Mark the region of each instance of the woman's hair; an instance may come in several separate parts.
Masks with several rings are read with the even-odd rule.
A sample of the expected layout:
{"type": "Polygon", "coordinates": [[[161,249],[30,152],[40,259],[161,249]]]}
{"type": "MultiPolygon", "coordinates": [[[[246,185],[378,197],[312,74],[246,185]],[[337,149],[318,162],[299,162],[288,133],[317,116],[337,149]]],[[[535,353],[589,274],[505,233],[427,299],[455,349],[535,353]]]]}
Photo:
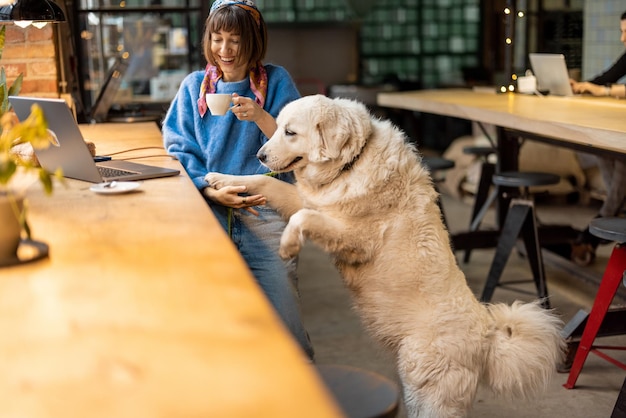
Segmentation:
{"type": "Polygon", "coordinates": [[[241,36],[241,40],[238,59],[247,62],[248,67],[251,68],[258,62],[264,59],[267,49],[267,30],[266,25],[262,17],[259,12],[259,22],[256,21],[249,11],[235,5],[227,5],[214,10],[207,18],[205,24],[205,31],[203,37],[203,50],[206,60],[213,65],[217,65],[211,52],[211,34],[222,31],[232,32],[241,36]]]}
{"type": "Polygon", "coordinates": [[[621,16],[621,20],[626,20],[626,10],[621,16]]]}

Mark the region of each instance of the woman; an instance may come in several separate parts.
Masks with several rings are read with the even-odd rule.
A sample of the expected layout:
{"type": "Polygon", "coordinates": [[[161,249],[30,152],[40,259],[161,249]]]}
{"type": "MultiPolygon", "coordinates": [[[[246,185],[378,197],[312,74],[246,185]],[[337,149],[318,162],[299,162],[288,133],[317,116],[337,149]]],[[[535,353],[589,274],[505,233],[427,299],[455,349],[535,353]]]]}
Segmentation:
{"type": "MultiPolygon", "coordinates": [[[[597,157],[597,162],[606,190],[606,195],[597,217],[610,217],[618,215],[621,211],[626,197],[626,162],[622,159],[606,157],[597,157]]],[[[626,98],[626,84],[615,84],[619,79],[626,75],[626,51],[612,66],[600,75],[589,81],[581,82],[569,81],[575,94],[587,92],[597,96],[609,96],[620,98],[626,98]]],[[[581,234],[578,239],[573,245],[571,256],[576,263],[583,266],[592,263],[595,258],[595,251],[601,240],[589,232],[588,226],[581,234]]],[[[626,12],[623,12],[620,19],[621,42],[626,46],[626,12]]]]}
{"type": "MultiPolygon", "coordinates": [[[[614,84],[621,78],[626,75],[626,50],[612,66],[601,74],[588,81],[578,82],[571,80],[570,81],[574,93],[589,93],[595,96],[609,96],[621,98],[626,98],[626,84],[614,84]]],[[[620,17],[620,40],[626,47],[626,11],[620,17]]]]}
{"type": "MultiPolygon", "coordinates": [[[[196,186],[204,196],[220,223],[228,232],[259,284],[282,319],[312,361],[313,352],[308,336],[301,322],[295,260],[284,262],[277,255],[281,235],[285,225],[276,212],[262,206],[266,200],[262,195],[247,195],[245,186],[212,189],[203,178],[209,171],[240,175],[267,173],[268,169],[261,165],[255,156],[257,151],[276,130],[275,118],[284,105],[300,96],[288,72],[283,67],[261,64],[267,50],[267,32],[265,22],[253,1],[218,0],[213,3],[206,21],[203,39],[204,54],[208,64],[205,71],[194,71],[184,79],[168,111],[163,123],[164,144],[168,152],[179,159],[196,186]],[[224,116],[213,116],[207,109],[205,94],[231,93],[233,106],[224,116]]],[[[292,182],[293,176],[283,175],[281,179],[292,182]]]]}

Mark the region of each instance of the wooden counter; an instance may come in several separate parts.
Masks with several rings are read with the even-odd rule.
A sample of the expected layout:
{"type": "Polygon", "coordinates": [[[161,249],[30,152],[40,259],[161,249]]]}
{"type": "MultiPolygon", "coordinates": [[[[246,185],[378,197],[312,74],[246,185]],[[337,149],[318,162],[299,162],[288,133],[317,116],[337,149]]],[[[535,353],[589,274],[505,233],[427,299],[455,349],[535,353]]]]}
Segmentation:
{"type": "MultiPolygon", "coordinates": [[[[441,89],[379,93],[376,100],[379,106],[443,115],[496,126],[497,136],[498,171],[514,171],[518,169],[518,157],[521,138],[543,142],[580,151],[624,159],[626,154],[626,101],[608,97],[577,96],[573,97],[540,96],[511,93],[497,94],[493,92],[474,91],[470,89],[441,89]]],[[[473,231],[461,231],[453,234],[452,240],[455,250],[483,248],[493,248],[497,245],[500,233],[499,229],[481,229],[473,231]]],[[[566,225],[552,225],[540,224],[539,233],[542,243],[555,244],[570,243],[580,232],[566,225]]],[[[600,278],[586,273],[571,261],[550,252],[543,251],[544,260],[592,283],[599,283],[600,278]]],[[[496,220],[501,228],[512,196],[504,188],[500,188],[496,202],[496,220]]]]}
{"type": "Polygon", "coordinates": [[[484,123],[537,135],[540,139],[557,141],[563,146],[572,147],[589,152],[601,150],[623,154],[626,153],[626,143],[624,139],[626,132],[626,100],[582,96],[568,97],[537,96],[511,93],[500,94],[477,92],[467,89],[443,89],[400,92],[378,93],[377,100],[379,106],[417,111],[459,118],[484,123]]]}
{"type": "MultiPolygon", "coordinates": [[[[181,176],[144,181],[137,192],[121,195],[99,195],[89,191],[90,183],[67,179],[66,186],[57,186],[52,196],[46,196],[36,185],[28,192],[29,216],[34,237],[50,246],[50,257],[29,264],[0,269],[0,417],[88,417],[127,418],[150,417],[333,417],[341,415],[318,377],[278,319],[251,276],[242,259],[177,161],[164,156],[135,161],[180,168],[181,176]]],[[[81,127],[85,138],[96,143],[98,154],[163,144],[155,123],[88,125],[81,127]]],[[[139,150],[122,156],[158,154],[165,155],[163,148],[139,150]]]]}

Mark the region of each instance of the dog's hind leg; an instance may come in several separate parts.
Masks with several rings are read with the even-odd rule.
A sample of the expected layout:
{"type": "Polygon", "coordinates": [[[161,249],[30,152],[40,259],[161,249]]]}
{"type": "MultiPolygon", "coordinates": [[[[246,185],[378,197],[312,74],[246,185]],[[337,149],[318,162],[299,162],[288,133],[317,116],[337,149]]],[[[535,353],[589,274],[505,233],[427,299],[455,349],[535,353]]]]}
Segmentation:
{"type": "Polygon", "coordinates": [[[404,398],[408,418],[465,418],[470,411],[477,389],[479,378],[479,373],[468,369],[462,365],[445,358],[444,352],[434,351],[427,348],[413,346],[409,349],[404,344],[398,352],[398,371],[403,387],[404,398]]]}
{"type": "Polygon", "coordinates": [[[465,418],[469,412],[472,402],[467,400],[467,394],[459,393],[458,389],[446,393],[448,389],[440,387],[434,382],[424,382],[420,389],[412,384],[403,384],[403,389],[404,401],[408,418],[465,418]],[[458,394],[459,398],[455,398],[454,394],[458,394]]]}

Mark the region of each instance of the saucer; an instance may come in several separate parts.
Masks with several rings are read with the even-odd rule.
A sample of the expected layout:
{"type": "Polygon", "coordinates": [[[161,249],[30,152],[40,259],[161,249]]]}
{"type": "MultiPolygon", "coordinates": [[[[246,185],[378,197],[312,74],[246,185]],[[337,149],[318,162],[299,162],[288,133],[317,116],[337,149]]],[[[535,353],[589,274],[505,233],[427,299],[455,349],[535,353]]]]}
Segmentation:
{"type": "Polygon", "coordinates": [[[115,181],[113,182],[108,182],[96,184],[90,187],[90,190],[96,193],[103,194],[120,194],[127,193],[136,189],[140,187],[141,183],[132,181],[127,182],[121,181],[115,181]]]}
{"type": "Polygon", "coordinates": [[[39,241],[25,239],[20,241],[20,245],[18,249],[16,257],[5,260],[0,260],[0,267],[5,267],[24,264],[36,261],[44,258],[49,255],[49,248],[46,243],[39,241]]]}

